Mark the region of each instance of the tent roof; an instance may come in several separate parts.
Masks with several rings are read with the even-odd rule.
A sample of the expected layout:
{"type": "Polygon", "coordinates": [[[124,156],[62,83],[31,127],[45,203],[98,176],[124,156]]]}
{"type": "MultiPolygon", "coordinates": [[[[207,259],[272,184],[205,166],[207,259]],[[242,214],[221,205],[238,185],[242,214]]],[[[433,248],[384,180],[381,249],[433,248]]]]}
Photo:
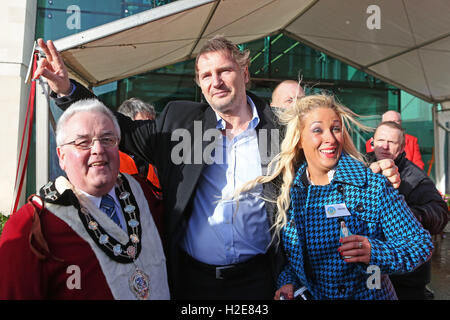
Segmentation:
{"type": "Polygon", "coordinates": [[[383,0],[245,0],[181,0],[131,16],[55,41],[55,45],[62,55],[72,77],[92,86],[97,86],[195,57],[205,40],[220,33],[236,43],[244,43],[269,35],[281,32],[301,42],[430,102],[440,102],[450,99],[450,2],[446,0],[405,0],[401,1],[383,0]],[[371,30],[367,23],[371,21],[373,11],[368,11],[368,7],[375,4],[380,8],[380,28],[371,30]]]}

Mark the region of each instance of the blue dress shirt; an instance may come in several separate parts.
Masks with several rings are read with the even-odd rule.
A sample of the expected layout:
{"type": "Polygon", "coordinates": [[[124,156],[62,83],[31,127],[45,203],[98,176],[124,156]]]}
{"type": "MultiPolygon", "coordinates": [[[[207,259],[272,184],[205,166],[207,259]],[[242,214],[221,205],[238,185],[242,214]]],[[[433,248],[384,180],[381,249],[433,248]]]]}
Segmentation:
{"type": "MultiPolygon", "coordinates": [[[[189,221],[187,230],[181,246],[190,256],[204,263],[215,265],[224,265],[233,264],[245,261],[257,254],[266,253],[271,239],[268,220],[264,200],[259,197],[262,192],[262,185],[257,186],[249,192],[242,194],[237,205],[235,201],[222,199],[230,199],[237,188],[262,174],[256,127],[260,121],[254,102],[247,96],[248,102],[252,109],[252,118],[246,130],[242,132],[231,140],[224,136],[219,140],[215,150],[220,151],[212,154],[212,164],[205,166],[200,177],[193,202],[193,211],[189,221]]],[[[217,129],[225,130],[225,121],[217,115],[217,129]]]]}

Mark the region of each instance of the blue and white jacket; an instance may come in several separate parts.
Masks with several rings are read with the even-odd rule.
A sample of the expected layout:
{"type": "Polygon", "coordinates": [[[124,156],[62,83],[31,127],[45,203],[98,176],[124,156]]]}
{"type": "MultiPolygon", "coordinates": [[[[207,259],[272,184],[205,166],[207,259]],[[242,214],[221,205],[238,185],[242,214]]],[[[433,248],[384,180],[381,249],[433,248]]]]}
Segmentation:
{"type": "Polygon", "coordinates": [[[290,191],[291,205],[288,214],[288,222],[281,232],[282,242],[289,261],[279,276],[278,287],[291,283],[295,288],[306,285],[315,299],[396,299],[396,295],[387,274],[410,272],[430,258],[433,248],[432,240],[429,234],[415,218],[401,196],[384,176],[375,174],[362,163],[343,153],[339,161],[333,178],[329,185],[308,185],[305,172],[307,166],[306,162],[299,168],[290,191]],[[371,243],[371,259],[369,264],[345,262],[338,251],[340,234],[340,218],[343,218],[351,234],[366,236],[371,243]],[[345,203],[350,215],[338,218],[326,218],[325,205],[345,203]],[[381,274],[379,288],[372,289],[377,283],[369,266],[377,266],[381,274]]]}

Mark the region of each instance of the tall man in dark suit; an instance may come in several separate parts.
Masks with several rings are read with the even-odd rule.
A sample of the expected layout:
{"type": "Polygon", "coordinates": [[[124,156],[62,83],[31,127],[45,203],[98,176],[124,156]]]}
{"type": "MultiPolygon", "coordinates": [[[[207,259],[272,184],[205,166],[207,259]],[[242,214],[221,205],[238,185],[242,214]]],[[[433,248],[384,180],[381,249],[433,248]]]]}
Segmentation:
{"type": "MultiPolygon", "coordinates": [[[[207,42],[196,58],[196,81],[208,103],[181,101],[170,102],[155,121],[133,121],[127,117],[116,113],[122,133],[121,150],[141,157],[156,166],[164,196],[165,216],[165,243],[171,296],[177,299],[272,299],[275,291],[275,281],[283,258],[277,247],[277,240],[272,241],[269,229],[273,221],[274,207],[272,203],[263,201],[260,195],[274,199],[276,190],[272,185],[265,185],[242,196],[237,207],[235,203],[227,200],[240,185],[266,172],[268,163],[278,151],[279,139],[272,109],[259,98],[245,90],[249,80],[249,51],[239,51],[236,45],[222,37],[215,37],[207,42]]],[[[70,82],[60,55],[50,41],[45,44],[40,38],[38,42],[48,58],[42,60],[34,77],[43,76],[47,78],[57,104],[64,109],[77,100],[94,96],[91,92],[76,82],[70,82]]],[[[388,168],[385,172],[390,176],[394,170],[388,168]]]]}

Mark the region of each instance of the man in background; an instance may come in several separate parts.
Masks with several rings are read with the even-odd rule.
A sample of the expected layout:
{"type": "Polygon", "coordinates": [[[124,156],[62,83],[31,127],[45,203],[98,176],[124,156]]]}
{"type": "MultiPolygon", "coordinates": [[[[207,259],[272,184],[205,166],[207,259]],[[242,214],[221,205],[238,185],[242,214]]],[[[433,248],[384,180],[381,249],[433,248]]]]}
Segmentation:
{"type": "Polygon", "coordinates": [[[131,98],[126,100],[122,103],[118,109],[118,113],[119,112],[129,117],[134,120],[154,120],[156,117],[156,112],[154,106],[141,100],[137,98],[131,98]]]}
{"type": "Polygon", "coordinates": [[[285,108],[291,107],[298,97],[299,98],[305,95],[304,91],[298,82],[291,80],[286,80],[277,85],[272,94],[272,98],[270,106],[272,107],[285,108]]]}
{"type": "MultiPolygon", "coordinates": [[[[133,155],[129,155],[119,150],[120,160],[120,171],[131,175],[138,174],[143,178],[148,180],[152,185],[158,189],[160,189],[160,185],[156,169],[155,167],[140,158],[133,155]]],[[[154,106],[143,101],[137,98],[130,98],[122,103],[118,109],[118,112],[129,117],[134,120],[154,120],[156,117],[156,112],[154,106]]]]}
{"type": "MultiPolygon", "coordinates": [[[[404,150],[406,154],[406,158],[423,170],[424,166],[421,155],[417,137],[410,135],[405,133],[405,145],[404,150]]],[[[391,110],[386,112],[382,116],[382,122],[392,121],[402,126],[401,114],[395,111],[391,110]]],[[[366,152],[368,153],[373,151],[373,138],[370,138],[366,143],[366,152]]]]}
{"type": "MultiPolygon", "coordinates": [[[[392,159],[398,168],[400,175],[401,182],[398,190],[404,197],[406,202],[415,216],[425,229],[429,231],[431,235],[440,234],[445,227],[449,219],[448,209],[446,204],[435,187],[434,183],[425,173],[406,158],[405,151],[405,136],[404,131],[400,125],[396,122],[390,121],[379,123],[374,135],[374,151],[368,154],[369,162],[385,159],[392,159]]],[[[423,300],[427,297],[425,295],[426,285],[430,282],[431,270],[431,260],[429,260],[414,271],[410,273],[399,275],[391,275],[390,278],[400,300],[423,300]]]]}

